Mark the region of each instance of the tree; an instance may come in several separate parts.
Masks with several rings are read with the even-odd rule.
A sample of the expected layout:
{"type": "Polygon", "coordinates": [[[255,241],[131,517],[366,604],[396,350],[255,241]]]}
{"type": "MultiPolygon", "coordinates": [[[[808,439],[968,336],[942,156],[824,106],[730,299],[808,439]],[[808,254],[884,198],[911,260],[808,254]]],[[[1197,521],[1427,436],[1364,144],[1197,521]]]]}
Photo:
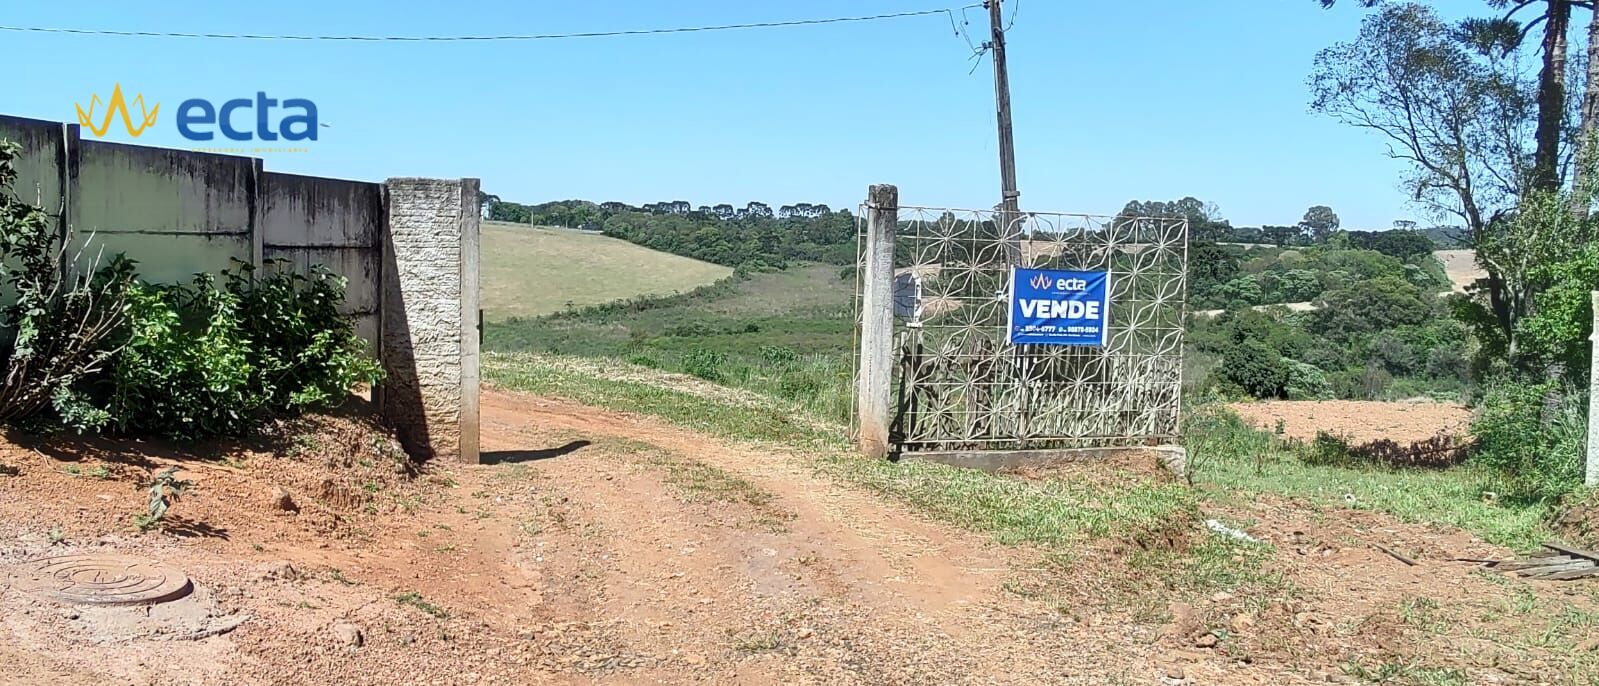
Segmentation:
{"type": "Polygon", "coordinates": [[[1428,7],[1413,3],[1385,6],[1365,19],[1355,42],[1337,44],[1318,53],[1311,79],[1312,109],[1350,125],[1375,131],[1387,139],[1390,157],[1411,163],[1404,184],[1416,201],[1434,212],[1459,217],[1473,236],[1483,233],[1493,215],[1514,205],[1532,166],[1525,144],[1527,130],[1533,123],[1534,103],[1527,84],[1499,57],[1470,50],[1457,39],[1457,32],[1428,7]]]}
{"type": "Polygon", "coordinates": [[[1461,24],[1462,34],[1485,53],[1496,51],[1507,54],[1521,47],[1529,33],[1542,23],[1544,29],[1539,49],[1541,65],[1538,78],[1536,144],[1530,186],[1550,192],[1560,185],[1562,164],[1561,147],[1566,129],[1568,111],[1567,86],[1567,36],[1573,7],[1593,8],[1593,4],[1585,0],[1489,0],[1489,6],[1498,9],[1509,8],[1502,17],[1486,19],[1468,19],[1461,24]],[[1523,9],[1542,8],[1542,13],[1522,25],[1516,18],[1523,9]]]}
{"type": "MultiPolygon", "coordinates": [[[[1436,213],[1460,217],[1473,247],[1494,241],[1493,233],[1505,230],[1504,218],[1527,190],[1533,164],[1525,143],[1536,109],[1531,92],[1502,51],[1474,50],[1460,39],[1466,35],[1441,21],[1432,9],[1414,3],[1385,6],[1365,19],[1357,41],[1335,45],[1318,53],[1312,78],[1313,109],[1355,126],[1376,131],[1388,139],[1390,156],[1411,163],[1404,183],[1416,201],[1436,213]]],[[[1507,338],[1518,312],[1519,296],[1500,269],[1479,250],[1478,259],[1489,275],[1481,285],[1507,338]]]]}
{"type": "Polygon", "coordinates": [[[1421,289],[1398,276],[1384,276],[1355,283],[1324,294],[1315,318],[1317,330],[1333,340],[1346,341],[1356,336],[1387,330],[1400,326],[1422,324],[1431,317],[1432,311],[1428,296],[1421,289]]]}
{"type": "Polygon", "coordinates": [[[1315,243],[1324,240],[1341,226],[1339,218],[1330,207],[1323,205],[1317,205],[1309,208],[1304,215],[1299,226],[1304,230],[1305,236],[1315,243]]]}

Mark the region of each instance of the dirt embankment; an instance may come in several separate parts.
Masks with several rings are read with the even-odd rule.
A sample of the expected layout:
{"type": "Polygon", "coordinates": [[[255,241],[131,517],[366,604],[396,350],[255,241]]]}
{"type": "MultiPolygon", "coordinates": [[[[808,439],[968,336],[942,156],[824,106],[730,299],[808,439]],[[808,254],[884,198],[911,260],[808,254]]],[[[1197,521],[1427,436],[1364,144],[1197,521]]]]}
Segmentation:
{"type": "MultiPolygon", "coordinates": [[[[1462,533],[1404,524],[1368,512],[1330,511],[1266,497],[1213,513],[1272,543],[1267,569],[1288,581],[1281,593],[1184,597],[1129,583],[1164,570],[1135,569],[1111,551],[1090,546],[1069,559],[1026,547],[1009,547],[817,474],[808,456],[734,446],[643,418],[547,399],[488,391],[483,398],[484,466],[433,465],[413,479],[384,462],[383,436],[352,424],[305,428],[282,445],[206,461],[144,443],[87,444],[64,451],[0,443],[0,570],[49,554],[114,553],[148,558],[188,572],[203,593],[202,624],[223,631],[191,633],[64,606],[0,585],[0,663],[15,683],[515,684],[532,683],[1041,683],[1284,684],[1352,681],[1347,665],[1435,665],[1460,671],[1469,683],[1514,683],[1574,672],[1574,657],[1545,648],[1484,639],[1543,619],[1502,609],[1556,595],[1548,586],[1507,586],[1448,558],[1504,554],[1462,533]],[[146,496],[135,487],[151,470],[176,463],[193,483],[164,527],[138,533],[132,523],[146,496]],[[1421,561],[1410,568],[1370,547],[1387,544],[1421,561]]],[[[1230,575],[1225,558],[1191,573],[1230,575]]]]}

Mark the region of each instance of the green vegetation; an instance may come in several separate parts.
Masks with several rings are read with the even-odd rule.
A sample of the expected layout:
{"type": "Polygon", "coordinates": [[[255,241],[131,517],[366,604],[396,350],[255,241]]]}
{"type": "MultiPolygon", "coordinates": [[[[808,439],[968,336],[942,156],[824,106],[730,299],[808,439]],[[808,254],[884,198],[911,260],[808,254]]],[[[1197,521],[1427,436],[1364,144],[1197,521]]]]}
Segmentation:
{"type": "Polygon", "coordinates": [[[1318,507],[1367,509],[1387,513],[1404,521],[1448,525],[1470,531],[1491,542],[1523,550],[1535,548],[1549,533],[1545,524],[1553,505],[1543,501],[1521,501],[1502,497],[1501,475],[1494,470],[1472,464],[1446,469],[1389,468],[1379,464],[1324,464],[1315,445],[1296,445],[1249,426],[1217,404],[1191,411],[1186,419],[1184,444],[1190,455],[1191,478],[1212,497],[1246,502],[1264,493],[1301,498],[1318,507]]]}
{"type": "Polygon", "coordinates": [[[147,489],[149,498],[145,512],[135,516],[135,525],[141,530],[146,530],[155,526],[164,519],[170,508],[193,483],[176,478],[178,467],[170,467],[154,476],[147,489]]]}
{"type": "Polygon", "coordinates": [[[338,310],[344,299],[344,280],[320,269],[308,277],[270,265],[260,274],[247,264],[226,272],[219,287],[208,274],[199,276],[191,286],[138,286],[132,291],[124,342],[108,375],[88,381],[86,396],[107,409],[112,428],[123,434],[158,434],[178,438],[247,435],[271,419],[341,404],[356,384],[377,382],[381,371],[354,330],[352,320],[338,310]]]}
{"type": "MultiPolygon", "coordinates": [[[[0,138],[0,286],[8,300],[0,310],[0,399],[0,422],[35,424],[52,419],[50,403],[70,406],[79,403],[72,386],[103,370],[115,352],[114,333],[124,320],[125,301],[134,277],[132,263],[117,256],[100,269],[93,263],[66,263],[51,221],[43,209],[19,199],[13,188],[18,178],[15,162],[22,149],[17,145],[0,138]]],[[[90,411],[63,413],[67,422],[91,422],[103,420],[103,415],[90,411]]]]}
{"type": "Polygon", "coordinates": [[[577,231],[487,222],[481,226],[481,303],[487,319],[496,321],[511,317],[535,317],[628,298],[664,296],[689,291],[730,276],[730,268],[653,250],[614,238],[577,231]]]}
{"type": "Polygon", "coordinates": [[[412,591],[394,596],[394,601],[399,604],[413,607],[427,614],[439,619],[446,619],[450,616],[447,611],[427,601],[419,592],[412,591]]]}
{"type": "Polygon", "coordinates": [[[781,271],[738,276],[685,294],[653,298],[638,298],[532,319],[517,318],[485,324],[485,348],[498,351],[527,351],[626,361],[647,367],[680,372],[725,385],[757,391],[795,403],[817,415],[842,422],[848,413],[852,325],[851,283],[840,278],[835,267],[808,264],[781,271]]]}
{"type": "Polygon", "coordinates": [[[81,432],[108,429],[132,435],[158,434],[179,438],[249,434],[271,419],[341,404],[356,384],[376,382],[381,372],[347,317],[338,311],[344,300],[344,280],[318,268],[308,278],[269,262],[263,274],[246,264],[224,273],[220,286],[210,275],[199,276],[191,286],[152,286],[137,282],[134,263],[119,256],[97,271],[93,264],[65,263],[45,213],[14,196],[16,145],[0,141],[0,261],[6,265],[0,284],[15,301],[0,311],[6,383],[0,385],[0,420],[36,428],[67,427],[81,432]]]}

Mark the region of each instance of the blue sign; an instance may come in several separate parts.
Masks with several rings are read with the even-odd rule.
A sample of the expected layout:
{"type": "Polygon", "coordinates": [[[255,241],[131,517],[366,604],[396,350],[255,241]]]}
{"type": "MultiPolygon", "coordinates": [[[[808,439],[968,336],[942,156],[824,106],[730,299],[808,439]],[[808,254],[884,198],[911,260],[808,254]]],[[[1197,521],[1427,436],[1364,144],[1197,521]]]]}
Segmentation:
{"type": "Polygon", "coordinates": [[[1109,274],[1105,272],[1089,272],[1012,268],[1007,341],[1012,344],[1041,345],[1070,345],[1103,347],[1107,341],[1109,306],[1109,274]]]}

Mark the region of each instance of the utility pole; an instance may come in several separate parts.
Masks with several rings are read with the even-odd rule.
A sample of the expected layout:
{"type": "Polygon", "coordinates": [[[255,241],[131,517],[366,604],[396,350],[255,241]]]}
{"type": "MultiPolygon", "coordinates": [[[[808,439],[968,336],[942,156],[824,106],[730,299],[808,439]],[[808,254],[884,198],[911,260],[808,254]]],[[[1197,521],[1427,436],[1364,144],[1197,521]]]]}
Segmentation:
{"type": "MultiPolygon", "coordinates": [[[[1002,19],[1001,0],[986,0],[991,27],[990,47],[993,62],[1002,193],[999,208],[1000,236],[1009,237],[1019,211],[1017,182],[1015,168],[1014,147],[1004,30],[1002,19]]],[[[1013,246],[1007,241],[1007,253],[1016,252],[1010,257],[1013,264],[1019,262],[1019,246],[1013,246]]]]}

